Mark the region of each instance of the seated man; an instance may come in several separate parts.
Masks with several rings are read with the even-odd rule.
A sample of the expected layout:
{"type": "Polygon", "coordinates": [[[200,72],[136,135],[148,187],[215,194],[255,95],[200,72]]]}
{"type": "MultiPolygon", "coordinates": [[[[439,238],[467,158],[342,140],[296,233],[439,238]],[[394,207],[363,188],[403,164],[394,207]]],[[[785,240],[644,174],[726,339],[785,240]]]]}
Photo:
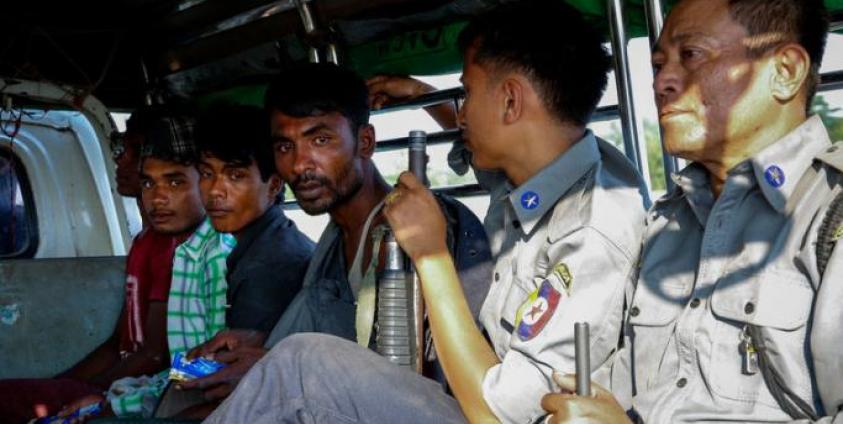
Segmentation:
{"type": "MultiPolygon", "coordinates": [[[[459,37],[464,56],[463,82],[467,93],[459,118],[475,167],[500,170],[507,182],[495,186],[486,223],[496,257],[492,286],[480,316],[490,340],[475,326],[446,244],[446,222],[433,195],[412,174],[403,173],[385,208],[385,215],[403,249],[411,257],[420,278],[435,347],[454,397],[419,376],[393,367],[368,351],[338,338],[319,335],[293,335],[280,343],[244,377],[237,389],[206,422],[438,422],[534,422],[543,415],[540,398],[555,386],[551,378],[554,369],[574,371],[574,323],[587,321],[592,329],[591,356],[594,371],[611,357],[621,330],[625,281],[636,269],[644,213],[641,180],[631,163],[613,146],[597,138],[585,127],[605,88],[609,61],[600,36],[574,8],[558,0],[515,2],[473,19],[459,37]]],[[[288,146],[291,164],[303,148],[281,140],[280,147],[288,146]]]]}
{"type": "Polygon", "coordinates": [[[595,386],[591,397],[573,396],[571,377],[558,377],[564,393],[547,396],[542,403],[553,415],[548,422],[629,422],[627,415],[646,423],[711,422],[841,422],[843,418],[843,284],[843,249],[834,246],[841,233],[840,218],[843,214],[843,149],[831,143],[820,117],[806,114],[816,91],[828,27],[827,15],[821,0],[682,0],[670,12],[652,57],[655,73],[654,87],[666,151],[692,162],[677,175],[675,189],[657,201],[649,216],[634,295],[629,299],[625,343],[613,366],[611,387],[623,407],[607,391],[595,386]]]}
{"type": "MultiPolygon", "coordinates": [[[[316,332],[336,335],[368,347],[374,345],[372,316],[359,307],[362,289],[372,279],[382,260],[373,256],[378,228],[385,222],[380,209],[390,188],[371,160],[376,146],[374,128],[368,123],[369,111],[365,82],[352,72],[330,64],[311,64],[285,71],[272,83],[266,95],[266,107],[271,113],[276,167],[284,180],[288,181],[302,209],[310,214],[329,213],[331,220],[319,242],[304,281],[304,288],[277,324],[265,346],[230,332],[222,333],[198,353],[203,354],[217,353],[216,358],[230,363],[229,367],[211,376],[183,384],[186,388],[199,387],[212,388],[206,394],[213,397],[227,395],[242,375],[278,341],[293,333],[316,332]],[[213,388],[223,382],[226,390],[213,388]]],[[[440,205],[449,217],[448,238],[460,272],[464,279],[464,290],[474,317],[479,313],[481,302],[487,292],[491,273],[488,267],[490,255],[481,223],[465,207],[450,199],[442,198],[440,205]]],[[[430,367],[435,374],[435,364],[430,367]]]]}
{"type": "Polygon", "coordinates": [[[110,338],[73,367],[51,379],[27,380],[8,380],[0,382],[0,416],[11,422],[21,422],[40,416],[55,415],[63,405],[90,394],[100,394],[116,380],[124,377],[155,373],[168,367],[166,324],[167,304],[175,247],[187,238],[204,215],[200,201],[193,197],[142,196],[139,178],[139,153],[144,141],[156,136],[151,130],[152,123],[165,117],[167,112],[160,108],[144,108],[136,111],[127,123],[126,144],[116,146],[114,159],[117,164],[117,190],[122,195],[138,197],[145,215],[158,217],[136,237],[129,252],[126,265],[126,295],[119,322],[110,338]]]}
{"type": "Polygon", "coordinates": [[[270,144],[268,118],[261,109],[244,106],[217,106],[205,115],[197,125],[197,148],[199,155],[200,188],[207,213],[214,228],[219,232],[232,234],[237,240],[237,245],[227,259],[227,296],[226,327],[230,329],[254,330],[267,335],[300,289],[315,244],[298,230],[293,222],[287,219],[278,203],[283,201],[283,184],[275,168],[270,144]]]}
{"type": "MultiPolygon", "coordinates": [[[[156,141],[145,143],[141,158],[141,184],[143,201],[159,208],[148,215],[153,225],[171,223],[178,219],[172,210],[172,205],[188,202],[195,212],[189,222],[184,222],[192,231],[187,239],[175,249],[172,276],[166,311],[166,340],[169,351],[168,364],[175,353],[184,353],[208,340],[225,327],[226,283],[226,260],[236,243],[233,236],[216,232],[205,215],[199,188],[199,175],[196,165],[197,160],[192,133],[194,121],[184,115],[154,122],[150,131],[156,141]]],[[[167,371],[158,374],[114,381],[107,395],[108,406],[102,415],[133,416],[150,416],[167,382],[167,371]]],[[[88,398],[78,400],[73,406],[78,407],[101,399],[88,398]]],[[[71,412],[69,408],[63,412],[71,412]]]]}

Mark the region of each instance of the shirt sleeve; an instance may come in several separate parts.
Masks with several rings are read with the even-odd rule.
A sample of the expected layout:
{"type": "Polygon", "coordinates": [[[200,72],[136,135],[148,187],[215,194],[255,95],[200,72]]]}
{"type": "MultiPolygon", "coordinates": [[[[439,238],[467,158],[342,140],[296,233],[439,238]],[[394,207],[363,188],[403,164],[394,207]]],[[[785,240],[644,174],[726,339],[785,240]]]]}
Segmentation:
{"type": "Polygon", "coordinates": [[[566,374],[575,373],[574,326],[575,322],[588,322],[590,326],[590,355],[592,373],[605,365],[617,346],[622,324],[622,310],[625,285],[631,276],[635,261],[596,229],[586,227],[567,235],[552,244],[547,253],[551,269],[545,277],[538,276],[536,291],[528,295],[517,312],[509,350],[498,364],[489,369],[483,381],[484,399],[499,419],[504,422],[523,423],[533,422],[545,414],[540,405],[541,396],[557,389],[552,380],[553,370],[566,374]]]}
{"type": "Polygon", "coordinates": [[[168,371],[164,371],[154,376],[128,377],[114,381],[106,395],[111,408],[117,417],[136,417],[151,418],[155,408],[166,386],[168,379],[168,371]]]}
{"type": "Polygon", "coordinates": [[[843,381],[840,377],[840,371],[843,367],[843,356],[840,352],[840,347],[843,343],[843,328],[840,324],[843,320],[843,288],[843,257],[843,246],[838,242],[829,260],[816,296],[815,307],[811,327],[811,350],[818,393],[825,410],[830,415],[819,422],[843,423],[843,381]]]}

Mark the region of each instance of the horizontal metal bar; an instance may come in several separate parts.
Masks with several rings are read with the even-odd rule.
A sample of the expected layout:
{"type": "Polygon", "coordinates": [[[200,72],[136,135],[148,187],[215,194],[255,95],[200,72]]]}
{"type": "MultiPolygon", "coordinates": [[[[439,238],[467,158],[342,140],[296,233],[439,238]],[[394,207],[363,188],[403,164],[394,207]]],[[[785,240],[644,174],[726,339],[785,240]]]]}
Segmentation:
{"type": "Polygon", "coordinates": [[[830,32],[836,32],[843,31],[843,13],[834,13],[830,18],[830,24],[829,28],[830,32]]]}
{"type": "MultiPolygon", "coordinates": [[[[440,132],[428,134],[427,137],[427,146],[433,145],[450,143],[457,140],[461,137],[461,131],[457,129],[453,129],[440,132]]],[[[376,150],[378,152],[395,151],[393,150],[407,149],[409,144],[409,137],[401,137],[403,138],[398,138],[381,141],[377,143],[376,150]]]]}
{"type": "Polygon", "coordinates": [[[479,184],[468,184],[464,185],[438,188],[433,189],[434,192],[454,197],[463,197],[487,195],[488,191],[484,190],[479,184]]]}
{"type": "Polygon", "coordinates": [[[843,88],[843,71],[836,71],[821,75],[821,82],[819,85],[818,90],[819,92],[836,90],[843,88]]]}
{"type": "Polygon", "coordinates": [[[378,110],[373,110],[371,114],[378,114],[388,112],[392,112],[400,110],[417,109],[449,102],[457,100],[464,97],[464,89],[461,87],[449,88],[451,89],[440,90],[425,94],[408,101],[384,106],[384,107],[378,110]]]}
{"type": "Polygon", "coordinates": [[[620,111],[618,105],[610,105],[597,108],[591,117],[591,122],[600,122],[618,119],[620,118],[620,111]]]}

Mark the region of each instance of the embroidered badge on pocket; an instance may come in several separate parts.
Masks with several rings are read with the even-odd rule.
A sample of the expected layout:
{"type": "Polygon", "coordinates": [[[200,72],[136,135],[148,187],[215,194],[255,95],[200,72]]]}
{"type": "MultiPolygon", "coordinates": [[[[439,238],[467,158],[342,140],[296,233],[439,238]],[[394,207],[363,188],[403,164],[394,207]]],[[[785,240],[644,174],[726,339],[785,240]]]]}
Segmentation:
{"type": "Polygon", "coordinates": [[[544,280],[538,289],[531,293],[518,310],[515,326],[517,330],[518,337],[523,341],[527,341],[533,338],[540,333],[552,316],[559,302],[561,295],[548,280],[544,280]]]}

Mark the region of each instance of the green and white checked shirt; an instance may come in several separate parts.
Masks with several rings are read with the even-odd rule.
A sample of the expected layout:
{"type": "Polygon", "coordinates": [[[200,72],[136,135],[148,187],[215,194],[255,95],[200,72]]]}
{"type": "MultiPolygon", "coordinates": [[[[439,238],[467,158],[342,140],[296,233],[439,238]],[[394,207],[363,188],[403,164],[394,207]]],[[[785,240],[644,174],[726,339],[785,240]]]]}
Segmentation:
{"type": "Polygon", "coordinates": [[[185,352],[205,342],[225,327],[226,288],[226,259],[237,243],[232,235],[218,233],[206,219],[197,229],[190,238],[175,249],[173,272],[168,302],[167,321],[167,333],[171,359],[176,353],[185,352]]]}
{"type": "MultiPolygon", "coordinates": [[[[171,360],[176,353],[185,352],[205,342],[225,327],[226,291],[226,259],[237,243],[235,238],[229,234],[218,233],[206,219],[185,242],[178,246],[175,251],[172,277],[168,300],[167,321],[167,335],[171,360]]],[[[113,385],[107,397],[117,417],[130,416],[150,416],[166,385],[168,370],[157,375],[138,379],[117,380],[113,385]]]]}

